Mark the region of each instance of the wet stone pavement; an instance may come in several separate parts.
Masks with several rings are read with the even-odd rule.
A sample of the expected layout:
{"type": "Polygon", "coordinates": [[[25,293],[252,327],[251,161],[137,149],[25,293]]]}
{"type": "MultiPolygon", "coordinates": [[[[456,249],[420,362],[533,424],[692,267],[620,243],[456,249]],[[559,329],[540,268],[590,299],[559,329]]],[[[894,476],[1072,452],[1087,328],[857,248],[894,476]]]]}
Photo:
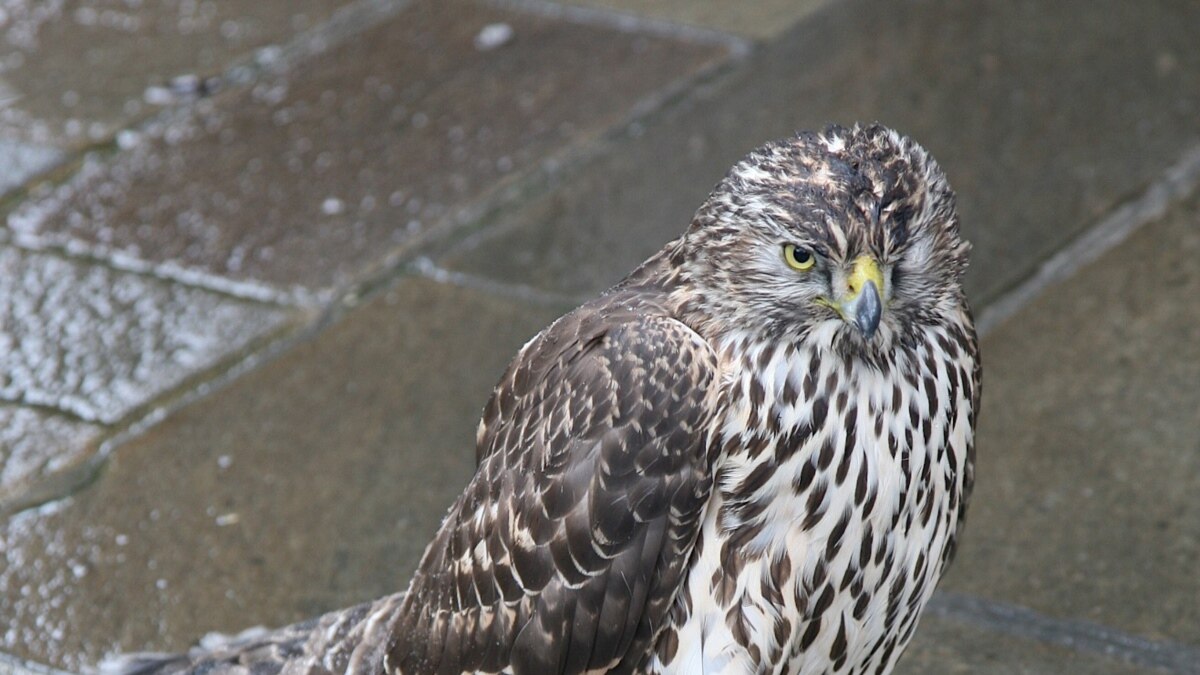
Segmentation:
{"type": "Polygon", "coordinates": [[[959,192],[963,228],[976,247],[967,286],[985,331],[985,401],[980,423],[978,485],[962,549],[898,671],[904,673],[1200,673],[1200,220],[1200,7],[1193,2],[774,2],[575,0],[265,0],[0,0],[0,675],[82,670],[114,650],[182,650],[205,633],[288,623],[402,588],[437,522],[472,471],[474,426],[491,387],[518,346],[555,317],[610,284],[686,226],[692,212],[731,163],[760,142],[831,122],[881,121],[913,135],[935,154],[959,192]]]}

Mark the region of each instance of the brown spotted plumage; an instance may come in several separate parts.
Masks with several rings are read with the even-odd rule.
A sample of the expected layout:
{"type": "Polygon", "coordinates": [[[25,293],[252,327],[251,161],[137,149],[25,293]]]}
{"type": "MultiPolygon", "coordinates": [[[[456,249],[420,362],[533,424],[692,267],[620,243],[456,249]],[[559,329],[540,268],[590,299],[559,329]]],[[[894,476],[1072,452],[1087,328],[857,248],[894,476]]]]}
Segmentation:
{"type": "MultiPolygon", "coordinates": [[[[886,128],[831,128],[763,146],[734,167],[700,208],[690,228],[614,288],[557,321],[529,342],[513,361],[487,405],[477,436],[478,470],[441,525],[406,593],[343,616],[343,630],[289,643],[272,666],[256,660],[253,672],[486,673],[889,673],[954,551],[973,481],[973,433],[979,406],[979,361],[973,324],[960,284],[969,246],[959,238],[953,194],[935,163],[918,145],[886,128]]],[[[240,667],[237,654],[196,654],[165,663],[169,669],[240,667]]]]}

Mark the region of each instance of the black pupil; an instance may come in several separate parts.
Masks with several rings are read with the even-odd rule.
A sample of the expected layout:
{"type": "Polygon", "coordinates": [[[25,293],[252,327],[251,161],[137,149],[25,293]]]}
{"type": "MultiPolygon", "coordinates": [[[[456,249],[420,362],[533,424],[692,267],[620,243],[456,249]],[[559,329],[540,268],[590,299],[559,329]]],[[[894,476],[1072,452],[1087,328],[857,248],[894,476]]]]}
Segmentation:
{"type": "Polygon", "coordinates": [[[807,251],[803,249],[798,248],[794,248],[793,252],[793,256],[797,263],[804,264],[808,262],[812,255],[807,251]]]}

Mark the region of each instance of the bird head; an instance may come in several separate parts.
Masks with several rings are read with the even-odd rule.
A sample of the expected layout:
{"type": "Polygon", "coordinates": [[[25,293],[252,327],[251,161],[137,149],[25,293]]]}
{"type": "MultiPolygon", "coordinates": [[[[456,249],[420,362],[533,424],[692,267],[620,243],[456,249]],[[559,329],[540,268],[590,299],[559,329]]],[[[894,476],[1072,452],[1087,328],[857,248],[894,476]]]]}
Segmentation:
{"type": "Polygon", "coordinates": [[[965,307],[960,281],[970,246],[960,237],[954,195],[936,162],[915,142],[879,125],[848,129],[836,126],[765,145],[736,164],[714,190],[673,252],[695,300],[689,304],[710,333],[756,333],[773,340],[815,341],[842,352],[883,354],[927,325],[959,319],[965,307]]]}

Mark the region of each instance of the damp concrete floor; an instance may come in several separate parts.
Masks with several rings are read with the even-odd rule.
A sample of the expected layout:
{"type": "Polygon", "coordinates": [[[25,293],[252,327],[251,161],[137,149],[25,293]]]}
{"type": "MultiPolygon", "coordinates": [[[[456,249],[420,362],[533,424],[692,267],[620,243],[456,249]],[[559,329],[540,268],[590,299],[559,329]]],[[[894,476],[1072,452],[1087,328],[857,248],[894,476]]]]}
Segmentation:
{"type": "Polygon", "coordinates": [[[1200,673],[1200,192],[1200,6],[1193,2],[815,0],[753,3],[607,0],[274,0],[258,1],[0,0],[0,675],[81,671],[112,651],[184,649],[204,633],[289,623],[403,588],[434,526],[472,471],[474,425],[491,388],[516,348],[557,316],[609,285],[686,226],[693,211],[732,162],[761,142],[829,124],[879,121],[914,136],[935,155],[958,191],[963,230],[975,247],[966,286],[984,331],[985,387],[976,493],[961,551],[898,670],[902,673],[1200,673]]]}

